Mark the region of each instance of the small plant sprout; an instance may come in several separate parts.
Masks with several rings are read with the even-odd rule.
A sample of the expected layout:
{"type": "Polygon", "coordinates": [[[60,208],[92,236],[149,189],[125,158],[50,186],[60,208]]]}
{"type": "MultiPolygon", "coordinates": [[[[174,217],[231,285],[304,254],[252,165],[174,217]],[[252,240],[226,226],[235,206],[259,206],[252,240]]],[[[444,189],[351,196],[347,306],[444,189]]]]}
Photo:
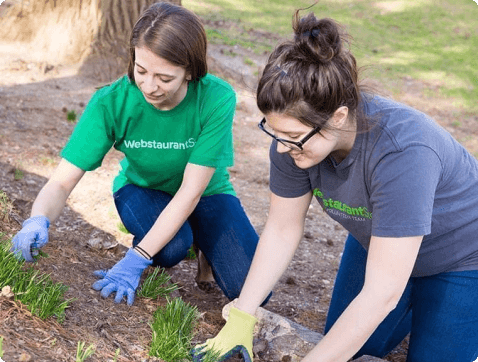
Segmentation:
{"type": "Polygon", "coordinates": [[[3,343],[4,337],[2,336],[0,336],[0,358],[2,358],[4,353],[3,350],[3,343]]]}
{"type": "Polygon", "coordinates": [[[246,57],[243,59],[243,60],[246,65],[252,66],[254,63],[250,58],[246,57]]]}
{"type": "Polygon", "coordinates": [[[188,251],[187,256],[186,254],[186,259],[193,260],[195,260],[197,257],[196,251],[195,251],[193,246],[191,246],[191,247],[188,251]]]}
{"type": "Polygon", "coordinates": [[[75,110],[71,110],[67,112],[67,120],[70,122],[75,122],[77,119],[77,114],[75,110]]]}
{"type": "Polygon", "coordinates": [[[180,298],[176,298],[172,301],[169,301],[165,307],[161,307],[157,309],[153,316],[153,321],[151,325],[152,331],[152,338],[151,347],[149,353],[150,356],[157,357],[167,362],[179,362],[185,360],[190,360],[191,341],[194,335],[194,330],[197,324],[199,316],[197,308],[186,303],[180,298]]]}
{"type": "Polygon", "coordinates": [[[117,362],[117,360],[119,356],[120,352],[120,348],[117,348],[115,352],[115,354],[113,362],[117,362]]]}
{"type": "Polygon", "coordinates": [[[77,347],[76,360],[74,361],[79,362],[84,362],[84,361],[95,353],[95,347],[93,344],[89,346],[84,350],[85,344],[85,342],[84,342],[79,341],[77,347]]]}
{"type": "Polygon", "coordinates": [[[159,297],[167,297],[171,293],[178,289],[179,289],[176,283],[170,284],[169,282],[171,278],[165,271],[163,268],[156,268],[152,273],[148,275],[142,284],[138,294],[139,297],[147,298],[151,299],[155,299],[159,297]]]}
{"type": "Polygon", "coordinates": [[[24,174],[22,170],[18,168],[15,168],[14,171],[14,179],[17,181],[22,180],[24,176],[24,174]]]}
{"type": "Polygon", "coordinates": [[[130,233],[127,229],[122,222],[119,222],[117,225],[119,231],[120,231],[126,234],[130,234],[130,233]]]}

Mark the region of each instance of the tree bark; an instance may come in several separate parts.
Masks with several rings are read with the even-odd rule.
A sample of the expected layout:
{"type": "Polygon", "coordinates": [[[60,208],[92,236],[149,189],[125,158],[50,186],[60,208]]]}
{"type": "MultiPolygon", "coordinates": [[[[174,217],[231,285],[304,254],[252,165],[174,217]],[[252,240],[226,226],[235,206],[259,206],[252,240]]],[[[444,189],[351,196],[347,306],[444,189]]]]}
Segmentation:
{"type": "MultiPolygon", "coordinates": [[[[0,39],[4,41],[20,42],[27,47],[28,51],[38,55],[38,61],[46,61],[54,64],[65,63],[83,63],[81,70],[86,74],[107,82],[125,72],[128,59],[129,36],[135,23],[144,9],[158,0],[60,0],[6,0],[0,8],[0,39]]],[[[177,5],[181,5],[181,0],[163,0],[177,5]]]]}

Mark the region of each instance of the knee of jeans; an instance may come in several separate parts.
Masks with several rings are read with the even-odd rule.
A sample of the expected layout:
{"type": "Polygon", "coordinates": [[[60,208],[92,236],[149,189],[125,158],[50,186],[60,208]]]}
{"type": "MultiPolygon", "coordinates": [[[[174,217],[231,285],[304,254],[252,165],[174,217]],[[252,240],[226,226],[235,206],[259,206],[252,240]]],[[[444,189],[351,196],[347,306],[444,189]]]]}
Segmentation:
{"type": "Polygon", "coordinates": [[[173,241],[168,244],[157,254],[153,258],[153,265],[168,268],[172,267],[176,265],[184,259],[187,255],[188,251],[192,244],[185,242],[175,242],[173,241]]]}

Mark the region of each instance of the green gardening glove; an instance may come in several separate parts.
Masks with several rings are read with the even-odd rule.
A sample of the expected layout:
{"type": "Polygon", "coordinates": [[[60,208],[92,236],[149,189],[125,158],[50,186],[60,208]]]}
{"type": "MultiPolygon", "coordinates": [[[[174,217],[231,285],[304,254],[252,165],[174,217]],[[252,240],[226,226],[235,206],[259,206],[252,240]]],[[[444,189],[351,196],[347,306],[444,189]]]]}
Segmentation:
{"type": "Polygon", "coordinates": [[[219,361],[223,361],[237,353],[241,353],[245,362],[252,362],[253,352],[252,354],[253,336],[253,332],[257,319],[253,316],[232,306],[229,313],[229,317],[226,324],[215,338],[207,340],[204,344],[198,345],[191,352],[194,362],[201,362],[207,351],[212,350],[213,352],[220,353],[219,361]]]}

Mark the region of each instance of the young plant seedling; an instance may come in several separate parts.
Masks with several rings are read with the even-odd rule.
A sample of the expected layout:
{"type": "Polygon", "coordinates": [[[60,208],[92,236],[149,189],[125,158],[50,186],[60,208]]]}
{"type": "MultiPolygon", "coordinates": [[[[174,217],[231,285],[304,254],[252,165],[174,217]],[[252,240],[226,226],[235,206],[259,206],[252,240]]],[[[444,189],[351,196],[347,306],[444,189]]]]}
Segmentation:
{"type": "Polygon", "coordinates": [[[75,110],[71,110],[67,112],[67,120],[70,122],[75,122],[77,119],[77,114],[75,110]]]}
{"type": "Polygon", "coordinates": [[[139,297],[147,298],[151,299],[155,299],[159,297],[166,297],[174,291],[179,289],[176,283],[169,284],[171,277],[167,274],[163,268],[155,268],[154,273],[149,274],[142,284],[138,294],[139,297]]]}
{"type": "Polygon", "coordinates": [[[199,316],[197,308],[186,303],[180,298],[176,298],[172,301],[169,301],[165,307],[158,308],[154,314],[151,326],[153,333],[151,347],[149,353],[150,356],[157,357],[167,362],[179,362],[185,360],[190,360],[191,341],[194,335],[194,330],[197,324],[199,316]]]}
{"type": "Polygon", "coordinates": [[[93,345],[88,346],[84,351],[85,343],[80,341],[77,346],[76,361],[77,362],[84,362],[84,361],[95,353],[95,346],[93,345]]]}

